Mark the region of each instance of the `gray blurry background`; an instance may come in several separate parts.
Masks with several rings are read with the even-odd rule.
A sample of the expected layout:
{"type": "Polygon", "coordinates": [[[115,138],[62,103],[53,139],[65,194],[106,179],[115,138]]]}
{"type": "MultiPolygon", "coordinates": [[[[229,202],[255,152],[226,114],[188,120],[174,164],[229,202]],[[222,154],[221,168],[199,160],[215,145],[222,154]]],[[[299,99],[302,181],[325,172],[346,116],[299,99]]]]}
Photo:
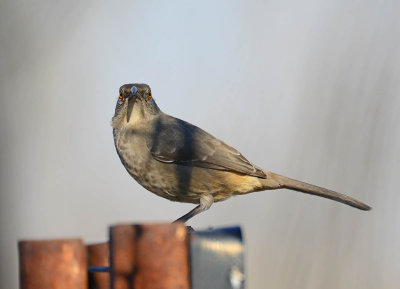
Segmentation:
{"type": "Polygon", "coordinates": [[[107,225],[119,222],[168,222],[187,212],[194,205],[174,203],[151,194],[134,182],[122,166],[114,148],[110,123],[120,85],[131,82],[144,82],[151,85],[154,98],[165,112],[192,122],[237,148],[251,161],[269,170],[349,194],[373,206],[372,212],[363,212],[337,203],[287,190],[264,192],[229,199],[189,222],[197,229],[238,224],[244,229],[247,252],[248,288],[400,288],[400,195],[396,186],[400,169],[400,96],[400,1],[394,1],[228,1],[177,2],[91,1],[2,1],[0,5],[0,185],[0,284],[1,288],[16,288],[18,283],[17,239],[83,237],[86,242],[106,241],[107,225]]]}

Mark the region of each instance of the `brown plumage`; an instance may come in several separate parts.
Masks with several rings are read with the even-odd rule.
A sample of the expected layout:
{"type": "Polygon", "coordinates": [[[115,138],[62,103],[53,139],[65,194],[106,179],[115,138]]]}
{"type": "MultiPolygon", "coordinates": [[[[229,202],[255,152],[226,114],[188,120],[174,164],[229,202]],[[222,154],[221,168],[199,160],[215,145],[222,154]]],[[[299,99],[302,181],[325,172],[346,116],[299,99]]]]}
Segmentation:
{"type": "Polygon", "coordinates": [[[331,199],[354,207],[363,210],[370,210],[370,207],[348,196],[323,188],[297,181],[259,168],[251,163],[238,151],[199,128],[191,124],[163,113],[159,108],[152,97],[150,87],[145,84],[127,84],[120,87],[120,92],[112,122],[115,145],[120,159],[131,176],[144,187],[155,194],[173,201],[200,204],[194,209],[177,220],[186,221],[195,215],[208,209],[214,202],[221,201],[231,196],[265,190],[286,188],[331,199]]]}

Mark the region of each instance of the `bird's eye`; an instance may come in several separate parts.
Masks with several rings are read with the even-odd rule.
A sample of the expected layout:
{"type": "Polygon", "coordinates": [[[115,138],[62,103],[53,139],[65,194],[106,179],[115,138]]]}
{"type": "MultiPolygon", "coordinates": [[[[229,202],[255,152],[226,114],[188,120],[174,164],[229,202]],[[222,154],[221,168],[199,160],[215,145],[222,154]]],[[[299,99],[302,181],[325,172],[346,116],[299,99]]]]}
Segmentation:
{"type": "Polygon", "coordinates": [[[150,90],[149,95],[149,99],[152,98],[152,94],[150,90]]]}
{"type": "Polygon", "coordinates": [[[121,93],[119,93],[119,99],[121,100],[123,98],[121,93]]]}

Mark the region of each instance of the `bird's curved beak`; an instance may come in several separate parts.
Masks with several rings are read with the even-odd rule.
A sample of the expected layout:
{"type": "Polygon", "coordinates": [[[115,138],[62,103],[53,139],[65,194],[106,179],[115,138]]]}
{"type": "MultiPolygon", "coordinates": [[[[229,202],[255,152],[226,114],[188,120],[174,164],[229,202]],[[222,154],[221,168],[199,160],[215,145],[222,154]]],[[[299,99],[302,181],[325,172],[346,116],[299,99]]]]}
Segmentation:
{"type": "Polygon", "coordinates": [[[133,108],[134,104],[135,103],[138,96],[138,89],[134,86],[132,86],[131,91],[131,93],[128,98],[127,116],[127,122],[129,122],[133,108]]]}

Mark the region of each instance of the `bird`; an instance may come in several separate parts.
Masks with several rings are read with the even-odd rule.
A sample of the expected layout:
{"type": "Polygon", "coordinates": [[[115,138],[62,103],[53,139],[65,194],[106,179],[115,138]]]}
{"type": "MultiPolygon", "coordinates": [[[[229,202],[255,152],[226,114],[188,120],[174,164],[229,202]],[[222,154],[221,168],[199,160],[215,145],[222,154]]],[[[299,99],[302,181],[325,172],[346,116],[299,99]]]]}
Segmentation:
{"type": "Polygon", "coordinates": [[[371,207],[347,195],[293,179],[265,170],[251,163],[237,150],[200,128],[183,120],[171,116],[161,111],[154,99],[149,85],[142,83],[125,84],[120,87],[114,115],[111,122],[115,147],[118,155],[127,172],[141,185],[152,193],[172,201],[197,204],[193,209],[174,222],[186,222],[193,217],[209,209],[213,203],[225,200],[232,196],[243,195],[254,192],[277,189],[288,189],[322,197],[342,203],[361,210],[370,211],[371,207]]]}

